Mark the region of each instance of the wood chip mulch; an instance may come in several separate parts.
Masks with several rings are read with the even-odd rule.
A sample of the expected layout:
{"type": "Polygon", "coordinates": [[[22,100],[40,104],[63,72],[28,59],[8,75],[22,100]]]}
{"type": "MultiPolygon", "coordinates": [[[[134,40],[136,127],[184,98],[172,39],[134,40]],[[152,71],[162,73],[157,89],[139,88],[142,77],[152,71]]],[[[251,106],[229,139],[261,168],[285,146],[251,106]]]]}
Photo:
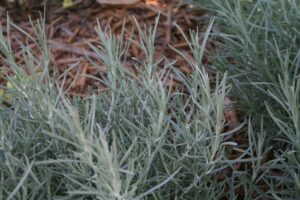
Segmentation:
{"type": "MultiPolygon", "coordinates": [[[[126,41],[133,32],[132,40],[139,41],[138,31],[134,19],[135,18],[142,28],[147,27],[154,26],[155,20],[159,13],[160,17],[158,24],[155,43],[156,47],[155,60],[157,61],[165,56],[170,63],[176,60],[175,66],[185,74],[190,74],[192,70],[183,59],[168,46],[170,45],[179,50],[189,59],[193,59],[187,43],[179,30],[176,26],[176,23],[189,37],[189,30],[198,28],[200,33],[205,31],[209,20],[209,16],[201,11],[193,9],[191,5],[183,4],[181,0],[166,1],[148,0],[144,2],[127,6],[122,6],[100,5],[98,2],[90,1],[81,1],[73,8],[65,9],[59,4],[54,5],[47,7],[45,16],[46,20],[46,32],[47,42],[51,53],[50,58],[53,65],[56,69],[56,74],[58,82],[63,85],[69,95],[76,95],[85,96],[89,88],[96,89],[102,87],[100,81],[91,77],[97,77],[101,79],[101,75],[107,71],[107,66],[103,65],[99,60],[99,56],[91,49],[87,43],[97,46],[100,42],[95,29],[99,24],[102,30],[110,31],[114,34],[119,35],[124,22],[125,28],[124,35],[126,41]]],[[[40,18],[40,13],[44,10],[32,9],[19,9],[15,8],[7,10],[12,22],[33,36],[34,34],[32,27],[28,19],[29,14],[33,20],[40,18]]],[[[20,48],[19,42],[24,44],[33,49],[37,49],[37,45],[27,36],[12,26],[10,33],[12,48],[18,62],[19,66],[23,66],[25,71],[28,71],[25,66],[23,55],[24,50],[20,48]]],[[[124,66],[129,68],[129,70],[134,70],[132,66],[134,62],[144,60],[144,52],[135,44],[131,44],[124,66]]],[[[175,87],[179,81],[174,77],[165,83],[171,87],[175,87]]],[[[2,11],[1,23],[5,33],[6,21],[5,12],[2,11]]],[[[0,60],[0,65],[5,68],[6,65],[2,56],[0,60]]]]}

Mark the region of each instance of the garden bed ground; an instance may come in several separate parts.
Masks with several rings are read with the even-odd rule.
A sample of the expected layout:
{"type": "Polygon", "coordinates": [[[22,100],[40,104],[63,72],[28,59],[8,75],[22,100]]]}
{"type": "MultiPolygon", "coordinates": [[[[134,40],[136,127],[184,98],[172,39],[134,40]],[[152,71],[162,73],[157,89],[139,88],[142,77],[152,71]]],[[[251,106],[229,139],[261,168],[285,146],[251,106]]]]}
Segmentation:
{"type": "MultiPolygon", "coordinates": [[[[180,1],[171,1],[167,4],[162,1],[149,1],[135,5],[127,6],[115,6],[101,5],[92,1],[87,1],[85,4],[81,3],[69,9],[65,9],[59,4],[48,6],[45,14],[46,22],[46,34],[49,47],[51,51],[51,61],[56,67],[57,78],[59,77],[69,69],[73,66],[68,72],[64,86],[68,89],[68,93],[72,95],[86,95],[88,86],[95,89],[101,87],[99,81],[91,78],[86,78],[86,74],[98,77],[99,71],[104,72],[107,68],[100,63],[97,54],[91,50],[87,42],[96,45],[99,41],[95,28],[98,20],[101,28],[118,35],[121,31],[123,23],[125,23],[124,37],[128,39],[132,33],[132,39],[138,40],[137,28],[133,18],[135,18],[140,25],[147,27],[154,26],[155,18],[160,14],[156,37],[156,61],[164,57],[168,58],[170,62],[176,61],[176,66],[184,73],[191,73],[191,68],[167,45],[171,45],[179,50],[187,56],[187,58],[193,59],[187,43],[184,39],[178,28],[176,28],[176,23],[185,33],[189,34],[190,29],[198,29],[203,32],[207,27],[209,17],[199,10],[195,11],[190,5],[184,4],[180,1]]],[[[34,19],[38,19],[43,10],[33,9],[12,8],[7,11],[12,21],[19,27],[34,36],[28,16],[29,15],[34,19]]],[[[19,42],[25,44],[34,49],[36,44],[14,27],[13,26],[11,31],[12,49],[21,67],[24,64],[23,55],[24,50],[20,49],[19,42]]],[[[131,44],[125,66],[133,71],[133,63],[139,60],[143,60],[143,54],[136,44],[131,44]]],[[[6,27],[6,18],[3,9],[1,20],[2,27],[6,27]]],[[[178,83],[173,76],[173,81],[169,81],[170,86],[174,87],[178,83]]],[[[1,65],[3,69],[6,65],[1,58],[1,65]]]]}

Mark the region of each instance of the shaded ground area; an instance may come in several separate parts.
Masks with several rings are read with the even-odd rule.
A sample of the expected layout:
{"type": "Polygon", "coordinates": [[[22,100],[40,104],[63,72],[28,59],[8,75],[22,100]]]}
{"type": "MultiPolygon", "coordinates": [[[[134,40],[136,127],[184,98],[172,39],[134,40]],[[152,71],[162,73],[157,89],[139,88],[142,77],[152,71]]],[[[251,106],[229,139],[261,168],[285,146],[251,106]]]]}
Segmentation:
{"type": "MultiPolygon", "coordinates": [[[[83,1],[70,9],[65,9],[59,4],[52,5],[48,6],[46,13],[46,33],[48,44],[51,50],[51,61],[56,67],[58,81],[61,82],[64,77],[60,76],[68,70],[64,85],[70,95],[86,95],[88,87],[95,89],[101,87],[100,82],[92,78],[88,78],[84,75],[86,74],[101,78],[101,74],[104,74],[108,67],[99,62],[99,57],[96,53],[92,51],[87,43],[95,45],[99,44],[99,39],[96,33],[97,19],[102,30],[110,31],[114,34],[120,34],[124,22],[125,28],[124,37],[127,39],[131,37],[134,41],[139,41],[136,25],[134,21],[134,16],[141,27],[153,27],[155,22],[155,18],[160,14],[156,37],[156,53],[155,57],[156,61],[164,57],[168,58],[170,62],[176,61],[175,66],[185,73],[191,73],[191,68],[167,45],[171,45],[185,54],[188,59],[193,59],[187,43],[182,35],[176,25],[177,25],[189,36],[189,29],[199,29],[200,32],[204,32],[208,24],[209,17],[201,11],[194,10],[191,5],[183,4],[182,1],[156,1],[152,0],[128,6],[115,6],[101,5],[93,1],[83,1]]],[[[39,18],[40,14],[38,9],[23,10],[19,8],[7,9],[11,19],[14,23],[27,32],[33,35],[31,25],[28,19],[28,14],[34,19],[39,18]]],[[[18,41],[28,45],[31,48],[36,48],[34,42],[15,28],[13,26],[10,34],[13,50],[20,65],[24,67],[24,61],[22,58],[23,50],[21,49],[18,41]]],[[[134,71],[132,64],[138,60],[143,60],[144,55],[140,48],[135,44],[131,44],[124,66],[134,71]]],[[[6,27],[6,20],[3,10],[1,19],[2,27],[6,27]]],[[[176,77],[166,83],[173,87],[177,84],[176,77]]],[[[6,66],[1,57],[1,66],[6,66]]]]}

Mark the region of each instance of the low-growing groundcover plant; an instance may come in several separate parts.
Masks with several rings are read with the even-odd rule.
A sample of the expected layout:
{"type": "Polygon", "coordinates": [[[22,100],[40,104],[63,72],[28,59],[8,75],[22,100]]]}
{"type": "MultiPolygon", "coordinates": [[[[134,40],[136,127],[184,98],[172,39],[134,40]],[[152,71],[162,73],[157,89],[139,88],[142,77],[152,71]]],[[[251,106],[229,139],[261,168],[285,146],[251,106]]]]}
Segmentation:
{"type": "MultiPolygon", "coordinates": [[[[236,176],[245,177],[243,183],[250,190],[245,192],[245,196],[259,189],[254,182],[249,181],[247,170],[237,172],[235,164],[245,162],[253,162],[256,171],[249,173],[254,179],[260,167],[259,163],[264,141],[264,131],[256,138],[249,122],[247,130],[249,147],[241,148],[230,139],[237,129],[222,134],[223,126],[224,97],[229,93],[230,87],[226,82],[226,77],[211,79],[201,64],[203,53],[213,22],[209,25],[208,30],[204,35],[204,42],[199,44],[199,32],[191,31],[189,44],[196,61],[187,61],[194,71],[193,75],[187,76],[175,70],[167,59],[163,61],[165,66],[163,70],[158,70],[158,63],[154,63],[154,43],[156,26],[144,32],[137,23],[141,41],[122,41],[123,36],[115,36],[102,30],[100,26],[96,28],[99,38],[99,46],[91,46],[108,69],[106,78],[101,80],[109,89],[105,92],[96,93],[84,98],[68,98],[62,86],[58,85],[51,74],[50,59],[44,32],[44,22],[31,23],[37,36],[26,35],[39,47],[40,55],[36,55],[28,46],[20,44],[30,75],[26,74],[16,61],[10,46],[10,40],[5,39],[2,28],[0,32],[0,46],[1,54],[15,74],[14,78],[6,77],[11,84],[11,88],[2,88],[10,97],[8,104],[1,104],[0,117],[0,170],[0,199],[209,199],[234,199],[236,195],[235,190],[240,187],[236,182],[236,176]],[[136,43],[145,53],[146,59],[134,64],[140,75],[136,76],[125,70],[123,59],[130,42],[136,43]],[[165,85],[167,74],[171,71],[181,79],[188,93],[180,91],[171,92],[165,85]],[[243,154],[235,159],[228,159],[231,148],[237,150],[243,154]],[[231,170],[230,176],[224,175],[224,169],[231,170]],[[244,158],[247,153],[248,158],[244,158]]],[[[10,22],[5,29],[9,31],[10,22]]],[[[256,195],[264,196],[256,191],[256,195]]],[[[20,29],[23,34],[27,33],[20,29]]]]}
{"type": "Polygon", "coordinates": [[[96,29],[99,39],[99,46],[90,46],[99,56],[99,60],[108,67],[107,77],[101,81],[109,88],[106,92],[96,93],[84,98],[68,98],[61,86],[55,81],[51,72],[50,59],[44,32],[44,23],[34,23],[36,36],[27,36],[36,43],[42,56],[38,55],[25,45],[20,44],[30,75],[27,75],[17,63],[9,43],[0,29],[0,51],[6,62],[15,74],[15,78],[7,77],[13,87],[3,88],[10,97],[10,106],[1,104],[0,117],[0,199],[299,199],[300,182],[299,177],[299,117],[299,76],[297,71],[299,64],[297,45],[299,39],[297,29],[287,29],[288,25],[299,16],[297,1],[290,1],[290,5],[280,1],[220,1],[214,0],[208,5],[210,9],[219,11],[214,24],[221,24],[223,33],[219,33],[225,45],[215,57],[214,64],[220,70],[228,71],[228,75],[214,78],[209,77],[201,63],[205,48],[213,23],[209,24],[207,32],[203,34],[204,41],[199,44],[199,32],[193,31],[186,37],[194,56],[194,61],[187,61],[194,72],[189,76],[182,74],[173,68],[173,63],[166,60],[159,60],[165,64],[163,71],[158,68],[158,63],[154,61],[156,25],[144,31],[138,26],[141,41],[123,40],[123,36],[115,36],[102,30],[99,25],[96,29]],[[245,118],[244,126],[228,132],[222,132],[224,126],[223,117],[225,96],[230,93],[235,94],[239,99],[239,103],[250,116],[245,118]],[[123,66],[128,44],[132,42],[144,51],[145,59],[134,64],[139,73],[138,77],[128,71],[123,66]],[[165,85],[167,74],[172,72],[179,77],[188,92],[177,91],[172,92],[165,85]],[[237,134],[246,134],[247,146],[241,146],[232,139],[237,134]],[[230,159],[231,151],[240,152],[239,156],[230,159]],[[242,163],[246,163],[242,169],[236,167],[242,163]],[[234,63],[228,62],[228,58],[234,58],[234,63]]]}
{"type": "Polygon", "coordinates": [[[217,34],[222,45],[211,57],[211,61],[216,70],[226,72],[228,76],[227,80],[232,86],[232,94],[239,98],[240,109],[247,113],[251,114],[251,122],[255,130],[259,130],[262,119],[264,123],[265,139],[264,153],[267,161],[261,167],[259,181],[264,183],[266,188],[265,193],[269,193],[271,199],[300,199],[300,78],[299,74],[300,64],[300,53],[299,49],[300,43],[300,0],[276,0],[272,1],[256,0],[214,0],[207,1],[194,1],[198,6],[202,6],[206,9],[212,11],[212,15],[216,16],[215,24],[220,26],[221,33],[217,34]]]}

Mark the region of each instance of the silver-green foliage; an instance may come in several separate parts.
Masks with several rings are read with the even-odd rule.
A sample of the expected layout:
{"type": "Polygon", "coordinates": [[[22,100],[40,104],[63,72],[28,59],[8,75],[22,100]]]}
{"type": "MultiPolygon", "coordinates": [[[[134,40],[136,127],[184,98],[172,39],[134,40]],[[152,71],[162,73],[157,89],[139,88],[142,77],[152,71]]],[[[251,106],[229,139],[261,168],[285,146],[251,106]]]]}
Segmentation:
{"type": "MultiPolygon", "coordinates": [[[[260,160],[263,149],[264,137],[256,138],[249,124],[249,147],[241,149],[229,139],[236,132],[220,133],[223,127],[222,118],[224,106],[224,99],[230,88],[226,84],[226,77],[212,81],[201,64],[205,45],[212,23],[207,31],[203,44],[198,44],[198,32],[191,32],[190,48],[193,52],[195,62],[188,61],[194,72],[190,77],[176,71],[168,60],[159,60],[166,66],[161,71],[154,59],[155,48],[154,43],[157,20],[155,26],[146,32],[137,24],[140,36],[139,41],[124,41],[122,36],[118,37],[103,31],[99,25],[96,29],[99,37],[99,46],[90,45],[99,56],[99,60],[108,67],[108,75],[103,78],[103,83],[107,85],[108,91],[95,94],[85,98],[68,98],[62,88],[49,74],[49,54],[45,37],[43,23],[32,24],[35,30],[36,36],[26,35],[40,47],[40,55],[36,55],[29,47],[22,45],[24,59],[31,75],[27,76],[17,63],[9,43],[0,30],[0,50],[6,61],[16,75],[15,79],[8,77],[14,87],[7,90],[12,96],[11,107],[2,106],[0,113],[0,199],[169,199],[220,199],[224,197],[234,199],[236,186],[234,179],[237,174],[246,178],[250,173],[254,181],[243,181],[250,200],[252,192],[256,190],[255,180],[260,170],[260,160]],[[132,78],[135,74],[129,73],[123,65],[128,46],[132,42],[144,51],[146,59],[135,63],[134,67],[139,71],[139,76],[132,78]],[[171,70],[180,77],[190,94],[179,92],[171,93],[165,85],[166,76],[171,70]],[[239,162],[253,162],[254,172],[237,172],[234,166],[239,162]],[[244,155],[249,155],[247,160],[242,157],[229,161],[225,146],[234,148],[244,155]],[[225,168],[231,168],[233,176],[218,180],[225,168]],[[36,73],[37,68],[42,70],[41,74],[36,73]],[[257,153],[253,153],[254,148],[257,153]]],[[[11,23],[8,18],[8,31],[11,23]]],[[[28,34],[20,29],[23,34],[28,34]]]]}
{"type": "Polygon", "coordinates": [[[244,110],[251,113],[253,117],[252,123],[256,129],[260,126],[260,122],[262,117],[264,118],[267,144],[269,148],[273,149],[272,153],[275,157],[265,164],[262,180],[266,182],[269,188],[266,193],[271,194],[271,198],[282,199],[300,199],[299,181],[300,173],[300,153],[299,149],[300,141],[299,135],[300,129],[300,82],[299,78],[300,54],[299,48],[300,42],[300,0],[276,0],[272,1],[258,0],[213,0],[211,1],[205,1],[205,7],[213,11],[217,18],[217,24],[220,26],[221,32],[217,34],[224,45],[217,51],[218,55],[213,56],[213,64],[218,70],[222,70],[228,72],[228,81],[233,83],[233,92],[240,100],[241,105],[244,110]]]}

